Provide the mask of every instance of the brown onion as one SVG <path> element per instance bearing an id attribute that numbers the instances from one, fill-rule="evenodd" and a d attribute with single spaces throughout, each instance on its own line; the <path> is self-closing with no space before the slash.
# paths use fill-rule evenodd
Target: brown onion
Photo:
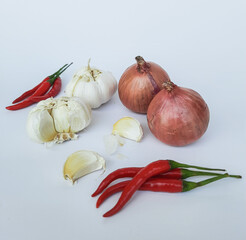
<path id="1" fill-rule="evenodd" d="M 209 121 L 209 110 L 207 105 L 203 99 L 198 93 L 193 90 L 185 88 L 180 87 L 174 84 L 170 81 L 167 81 L 164 85 L 164 89 L 159 92 L 150 103 L 147 114 L 148 125 L 153 135 L 161 141 L 169 145 L 176 146 L 183 146 L 191 143 L 197 140 L 204 134 L 207 129 Z"/>
<path id="2" fill-rule="evenodd" d="M 126 69 L 126 70 L 121 77 L 119 83 L 118 89 L 119 97 L 122 103 L 129 109 L 135 112 L 140 113 L 147 113 L 148 106 L 153 98 L 163 87 L 163 83 L 170 79 L 165 70 L 158 65 L 152 62 L 146 62 L 142 57 L 138 56 L 134 59 L 136 59 L 137 63 L 133 65 Z"/>

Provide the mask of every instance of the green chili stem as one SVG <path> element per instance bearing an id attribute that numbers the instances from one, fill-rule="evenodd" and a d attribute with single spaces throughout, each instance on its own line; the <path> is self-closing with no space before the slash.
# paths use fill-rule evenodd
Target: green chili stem
<path id="1" fill-rule="evenodd" d="M 226 177 L 230 177 L 229 176 L 226 172 L 225 174 L 223 174 L 220 176 L 215 177 L 201 181 L 196 183 L 198 188 L 199 187 L 200 187 L 208 184 L 221 179 Z"/>
<path id="2" fill-rule="evenodd" d="M 54 82 L 69 66 L 73 64 L 73 62 L 71 63 L 69 65 L 67 64 L 65 65 L 54 74 L 50 78 L 48 81 L 52 86 Z"/>
<path id="3" fill-rule="evenodd" d="M 219 176 L 218 176 L 208 179 L 198 182 L 193 182 L 183 181 L 183 189 L 182 191 L 184 192 L 189 191 L 195 188 L 203 186 L 213 182 L 219 180 L 223 178 L 229 177 L 230 176 L 226 173 L 227 174 L 223 174 Z"/>
<path id="4" fill-rule="evenodd" d="M 66 64 L 57 71 L 48 77 L 51 78 L 62 70 L 62 69 L 68 65 L 69 64 Z"/>
<path id="5" fill-rule="evenodd" d="M 242 176 L 240 175 L 228 175 L 228 177 L 238 178 L 242 178 Z"/>
<path id="6" fill-rule="evenodd" d="M 181 169 L 182 175 L 182 179 L 184 179 L 195 176 L 221 176 L 221 174 L 219 173 L 210 172 L 200 171 L 194 171 L 187 169 Z M 239 175 L 229 175 L 229 177 L 236 178 L 243 178 Z"/>
<path id="7" fill-rule="evenodd" d="M 212 168 L 208 168 L 197 166 L 185 164 L 180 163 L 173 160 L 169 160 L 169 164 L 170 162 L 171 169 L 178 168 L 194 168 L 202 170 L 206 170 L 219 171 L 227 171 L 224 169 L 218 169 Z"/>

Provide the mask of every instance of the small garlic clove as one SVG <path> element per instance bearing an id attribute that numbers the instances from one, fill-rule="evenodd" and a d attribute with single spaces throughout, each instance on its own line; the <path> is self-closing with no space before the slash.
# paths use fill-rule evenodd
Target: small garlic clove
<path id="1" fill-rule="evenodd" d="M 63 169 L 64 178 L 72 181 L 73 183 L 78 179 L 84 176 L 85 175 L 95 171 L 103 168 L 105 170 L 106 163 L 105 162 L 104 158 L 97 153 L 92 151 L 82 150 L 74 153 L 69 156 L 66 161 L 64 165 L 64 171 Z"/>
<path id="2" fill-rule="evenodd" d="M 124 117 L 119 120 L 113 125 L 113 129 L 112 134 L 121 136 L 122 137 L 139 142 L 142 139 L 143 135 L 143 130 L 141 125 L 138 120 L 135 119 L 131 117 Z"/>

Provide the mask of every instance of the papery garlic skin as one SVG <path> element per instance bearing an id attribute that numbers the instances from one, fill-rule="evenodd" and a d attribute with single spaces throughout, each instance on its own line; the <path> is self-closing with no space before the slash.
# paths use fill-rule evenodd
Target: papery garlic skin
<path id="1" fill-rule="evenodd" d="M 77 139 L 76 133 L 84 129 L 90 124 L 91 120 L 91 110 L 89 106 L 81 101 L 80 99 L 76 98 L 61 97 L 56 99 L 50 98 L 43 101 L 40 101 L 34 109 L 32 109 L 28 116 L 27 125 L 27 130 L 29 137 L 33 140 L 37 142 L 42 143 L 53 141 L 57 143 L 61 143 L 67 140 Z"/>
<path id="2" fill-rule="evenodd" d="M 109 72 L 99 70 L 95 68 L 91 68 L 88 63 L 88 66 L 81 69 L 76 73 L 74 75 L 71 80 L 66 87 L 65 91 L 67 96 L 71 97 L 73 96 L 81 98 L 85 102 L 92 108 L 96 108 L 100 107 L 104 103 L 110 100 L 117 89 L 117 82 L 113 75 Z"/>
<path id="3" fill-rule="evenodd" d="M 97 170 L 101 169 L 105 170 L 106 166 L 105 160 L 102 156 L 95 152 L 86 150 L 83 150 L 75 152 L 68 157 L 64 165 L 63 174 L 64 178 L 69 180 L 73 183 L 78 179 L 88 174 Z"/>
<path id="4" fill-rule="evenodd" d="M 105 135 L 103 138 L 105 149 L 107 154 L 111 155 L 115 153 L 117 150 L 119 146 L 123 146 L 125 144 L 125 140 L 117 134 L 116 135 L 110 134 L 109 135 Z"/>

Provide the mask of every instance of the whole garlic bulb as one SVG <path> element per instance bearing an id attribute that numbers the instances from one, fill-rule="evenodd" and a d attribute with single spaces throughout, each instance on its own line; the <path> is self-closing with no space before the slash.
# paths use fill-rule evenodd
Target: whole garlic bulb
<path id="1" fill-rule="evenodd" d="M 77 138 L 76 133 L 84 129 L 90 124 L 91 120 L 91 111 L 90 107 L 79 99 L 75 98 L 62 97 L 56 99 L 50 98 L 39 102 L 36 107 L 32 109 L 28 116 L 27 125 L 27 131 L 30 138 L 35 141 L 41 143 L 53 141 L 57 143 L 60 143 L 64 141 Z"/>
<path id="2" fill-rule="evenodd" d="M 109 72 L 99 70 L 95 68 L 91 68 L 89 64 L 89 60 L 88 66 L 81 69 L 76 73 L 74 75 L 71 80 L 66 87 L 66 95 L 70 97 L 75 96 L 80 98 L 88 104 L 89 104 L 91 108 L 97 108 L 111 99 L 113 95 L 117 89 L 117 82 L 113 75 Z"/>

